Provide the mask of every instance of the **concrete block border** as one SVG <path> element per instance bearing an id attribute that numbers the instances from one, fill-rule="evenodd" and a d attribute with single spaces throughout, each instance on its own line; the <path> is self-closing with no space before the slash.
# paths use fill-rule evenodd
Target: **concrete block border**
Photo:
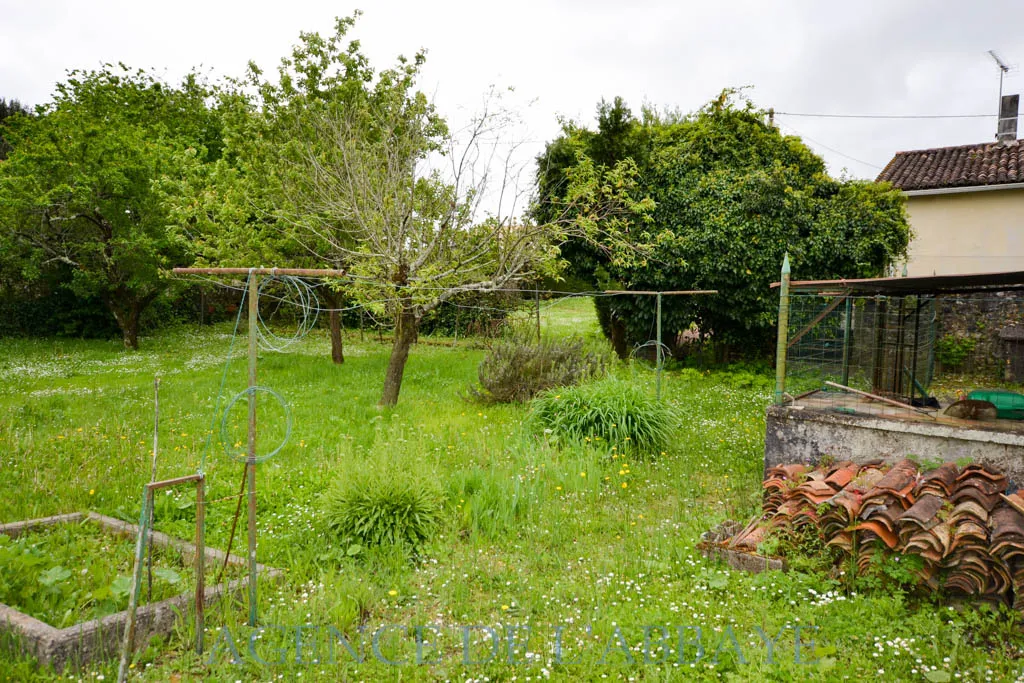
<path id="1" fill-rule="evenodd" d="M 59 672 L 68 666 L 83 667 L 93 661 L 118 657 L 128 619 L 127 610 L 60 629 L 22 613 L 12 607 L 0 603 L 0 643 L 14 647 L 14 651 L 33 656 L 41 663 L 51 665 Z M 164 600 L 139 607 L 136 618 L 136 649 L 144 648 L 152 636 L 169 634 L 173 630 L 177 616 L 191 609 L 195 593 L 190 591 Z M 13 537 L 45 527 L 89 519 L 111 534 L 137 538 L 137 525 L 92 512 L 77 512 L 1 525 L 0 533 Z M 210 605 L 223 597 L 243 592 L 248 585 L 247 578 L 207 587 L 204 593 L 205 604 Z M 156 531 L 149 531 L 154 546 L 176 548 L 187 557 L 196 555 L 196 545 Z M 284 575 L 281 570 L 257 564 L 260 578 L 277 579 Z M 223 563 L 226 553 L 206 546 L 205 556 L 208 563 Z M 231 554 L 227 559 L 228 564 L 247 567 L 247 560 Z"/>

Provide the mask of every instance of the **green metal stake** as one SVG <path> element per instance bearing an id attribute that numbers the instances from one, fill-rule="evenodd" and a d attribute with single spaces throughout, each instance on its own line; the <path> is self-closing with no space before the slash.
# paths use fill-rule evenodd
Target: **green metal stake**
<path id="1" fill-rule="evenodd" d="M 784 401 L 789 315 L 789 296 L 790 274 L 791 270 L 787 252 L 784 258 L 781 273 L 780 298 L 776 358 L 776 382 L 774 398 L 776 405 L 781 405 Z"/>
<path id="2" fill-rule="evenodd" d="M 661 396 L 662 352 L 662 293 L 659 291 L 656 296 L 657 336 L 657 372 L 656 397 L 660 402 Z"/>
<path id="3" fill-rule="evenodd" d="M 136 630 L 136 618 L 141 589 L 147 536 L 152 519 L 153 492 L 147 485 L 144 489 L 134 561 L 132 591 L 128 608 L 129 621 L 126 625 L 123 639 L 117 679 L 119 683 L 126 680 L 130 659 L 134 650 L 134 645 Z"/>
<path id="4" fill-rule="evenodd" d="M 250 270 L 248 286 L 248 311 L 249 323 L 248 354 L 248 385 L 250 390 L 248 397 L 248 445 L 246 467 L 247 475 L 248 513 L 249 605 L 249 626 L 255 627 L 257 622 L 257 573 L 256 550 L 256 485 L 255 480 L 256 458 L 256 393 L 253 389 L 256 385 L 257 373 L 258 276 Z"/>

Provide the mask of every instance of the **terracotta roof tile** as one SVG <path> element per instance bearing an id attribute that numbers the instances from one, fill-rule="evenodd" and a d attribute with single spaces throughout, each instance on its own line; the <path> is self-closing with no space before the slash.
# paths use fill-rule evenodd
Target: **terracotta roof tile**
<path id="1" fill-rule="evenodd" d="M 876 180 L 891 182 L 896 188 L 904 191 L 1004 184 L 1024 182 L 1024 144 L 1019 141 L 997 142 L 898 152 L 879 175 Z"/>

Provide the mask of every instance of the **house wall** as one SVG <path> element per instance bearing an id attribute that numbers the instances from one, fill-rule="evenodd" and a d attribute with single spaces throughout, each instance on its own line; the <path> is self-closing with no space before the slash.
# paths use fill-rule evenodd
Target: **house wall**
<path id="1" fill-rule="evenodd" d="M 910 223 L 915 235 L 911 243 L 907 275 L 914 276 L 996 272 L 1024 270 L 1024 189 L 1010 189 L 916 196 L 907 196 L 907 209 Z"/>

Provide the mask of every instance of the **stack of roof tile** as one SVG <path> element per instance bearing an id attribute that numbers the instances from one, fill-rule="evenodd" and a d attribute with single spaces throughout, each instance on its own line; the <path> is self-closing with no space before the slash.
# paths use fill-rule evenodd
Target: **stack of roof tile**
<path id="1" fill-rule="evenodd" d="M 908 510 L 914 503 L 913 491 L 917 482 L 917 465 L 909 460 L 903 460 L 891 468 L 863 497 L 857 523 L 851 531 L 861 531 L 858 537 L 856 562 L 859 570 L 864 572 L 879 553 L 886 553 L 896 548 L 899 542 L 897 531 L 896 520 Z"/>
<path id="2" fill-rule="evenodd" d="M 1005 561 L 991 554 L 988 524 L 992 513 L 997 506 L 1005 506 L 999 495 L 1006 489 L 1007 481 L 1004 475 L 976 465 L 965 467 L 956 480 L 956 486 L 949 499 L 952 507 L 947 523 L 951 532 L 949 550 L 942 563 L 943 568 L 948 570 L 943 587 L 952 592 L 992 599 L 1008 594 L 1011 584 L 1010 573 Z"/>
<path id="3" fill-rule="evenodd" d="M 978 464 L 962 468 L 951 462 L 923 473 L 912 460 L 904 460 L 888 468 L 878 461 L 857 465 L 849 461 L 813 469 L 799 464 L 769 468 L 764 486 L 763 512 L 723 546 L 752 551 L 769 534 L 795 532 L 814 525 L 823 541 L 856 561 L 858 572 L 867 572 L 879 554 L 904 554 L 921 558 L 914 566 L 923 586 L 982 599 L 1008 601 L 1024 614 L 1024 492 L 1004 495 L 1009 482 L 1003 474 Z"/>
<path id="4" fill-rule="evenodd" d="M 1005 562 L 1011 576 L 1014 598 L 1013 605 L 1015 610 L 1024 613 L 1024 493 L 1018 492 L 1002 498 L 1009 505 L 999 507 L 992 512 L 989 525 L 991 542 L 991 554 Z"/>

